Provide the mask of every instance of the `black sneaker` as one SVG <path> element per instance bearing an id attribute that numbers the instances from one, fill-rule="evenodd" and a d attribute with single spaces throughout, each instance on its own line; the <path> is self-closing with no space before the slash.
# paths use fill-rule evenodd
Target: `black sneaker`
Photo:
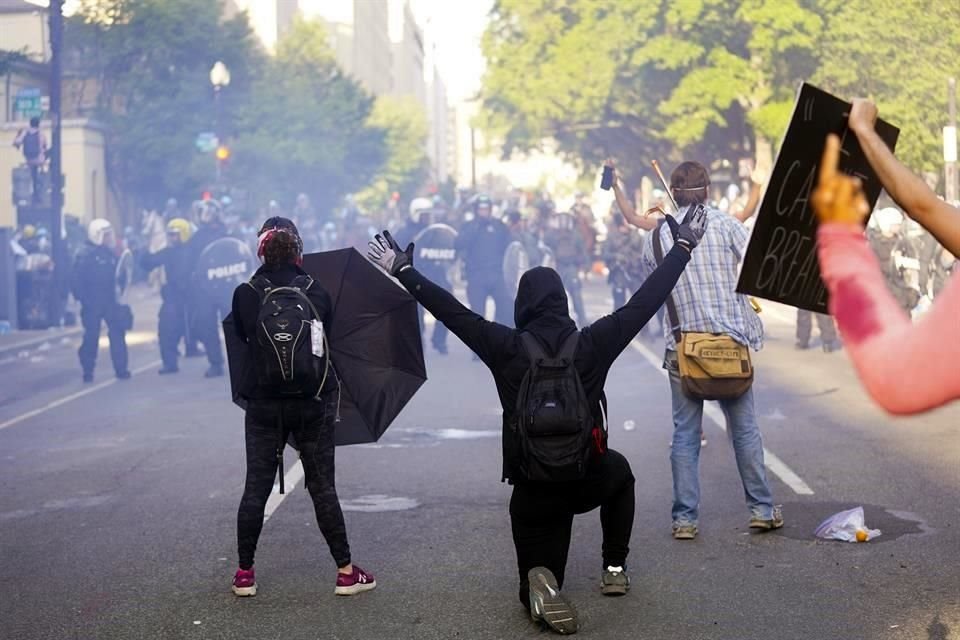
<path id="1" fill-rule="evenodd" d="M 204 375 L 205 378 L 209 378 L 222 377 L 224 374 L 224 370 L 222 365 L 211 365 L 207 370 Z"/>
<path id="2" fill-rule="evenodd" d="M 620 566 L 609 566 L 603 571 L 601 582 L 601 594 L 608 596 L 620 596 L 624 595 L 629 591 L 630 585 L 630 580 L 624 567 Z"/>
<path id="3" fill-rule="evenodd" d="M 91 383 L 95 380 L 94 379 L 93 373 L 83 373 L 82 379 L 84 383 Z"/>
<path id="4" fill-rule="evenodd" d="M 164 375 L 175 374 L 179 372 L 179 368 L 175 366 L 164 366 L 159 369 L 158 372 L 159 375 Z"/>
<path id="5" fill-rule="evenodd" d="M 566 635 L 576 633 L 579 627 L 576 610 L 573 606 L 561 593 L 556 579 L 550 570 L 544 567 L 535 567 L 528 572 L 530 609 L 531 616 L 534 621 L 542 622 L 558 633 Z"/>
<path id="6" fill-rule="evenodd" d="M 116 372 L 116 378 L 119 380 L 128 380 L 131 378 L 131 374 L 129 370 L 125 370 Z"/>
<path id="7" fill-rule="evenodd" d="M 795 348 L 798 350 L 806 350 L 810 348 L 810 345 L 808 341 L 804 341 L 798 340 L 795 344 Z"/>

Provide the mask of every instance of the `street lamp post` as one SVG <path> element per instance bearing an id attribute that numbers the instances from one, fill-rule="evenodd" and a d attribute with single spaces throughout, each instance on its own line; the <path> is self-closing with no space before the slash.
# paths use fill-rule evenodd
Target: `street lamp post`
<path id="1" fill-rule="evenodd" d="M 51 0 L 49 7 L 50 46 L 51 50 L 50 65 L 50 116 L 52 123 L 52 132 L 50 154 L 50 225 L 52 249 L 54 260 L 54 280 L 56 284 L 51 293 L 50 309 L 53 323 L 58 324 L 62 317 L 61 293 L 66 287 L 68 257 L 63 235 L 63 226 L 62 219 L 64 200 L 62 166 L 62 88 L 63 0 Z"/>
<path id="2" fill-rule="evenodd" d="M 222 111 L 220 94 L 223 88 L 229 85 L 230 81 L 230 72 L 226 65 L 221 61 L 217 61 L 213 66 L 210 71 L 209 77 L 214 89 L 215 115 L 215 133 L 219 141 L 222 140 L 221 120 L 222 122 L 221 111 Z M 216 167 L 216 179 L 219 187 L 222 178 L 221 165 L 221 160 L 215 157 Z"/>

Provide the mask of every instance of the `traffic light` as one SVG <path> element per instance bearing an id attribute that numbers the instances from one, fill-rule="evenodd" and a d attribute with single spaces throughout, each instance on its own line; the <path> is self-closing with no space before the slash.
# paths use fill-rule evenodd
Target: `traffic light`
<path id="1" fill-rule="evenodd" d="M 227 161 L 230 157 L 231 153 L 229 148 L 225 145 L 221 145 L 217 147 L 215 154 L 218 161 L 223 162 Z"/>

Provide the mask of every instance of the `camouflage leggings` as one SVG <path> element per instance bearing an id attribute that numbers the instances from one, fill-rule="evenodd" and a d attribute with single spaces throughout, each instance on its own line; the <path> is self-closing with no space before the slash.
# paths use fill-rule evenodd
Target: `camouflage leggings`
<path id="1" fill-rule="evenodd" d="M 339 568 L 350 564 L 351 559 L 343 515 L 336 492 L 334 460 L 335 456 L 334 435 L 335 397 L 331 400 L 328 395 L 321 401 L 251 402 L 246 414 L 245 428 L 247 471 L 245 488 L 238 512 L 238 547 L 240 567 L 246 569 L 253 565 L 257 543 L 262 529 L 266 503 L 272 490 L 278 469 L 278 447 L 282 441 L 281 430 L 292 434 L 299 448 L 305 476 L 305 483 L 313 501 L 318 525 Z"/>

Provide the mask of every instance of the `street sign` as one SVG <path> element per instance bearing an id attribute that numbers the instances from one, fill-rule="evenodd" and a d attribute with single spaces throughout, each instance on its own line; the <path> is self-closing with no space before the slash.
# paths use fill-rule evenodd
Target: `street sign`
<path id="1" fill-rule="evenodd" d="M 195 145 L 200 152 L 209 153 L 215 151 L 219 145 L 219 138 L 212 132 L 202 132 L 196 136 Z"/>
<path id="2" fill-rule="evenodd" d="M 879 179 L 867 160 L 856 138 L 846 125 L 851 104 L 804 82 L 799 92 L 792 116 L 758 211 L 755 225 L 744 259 L 736 292 L 768 299 L 819 313 L 827 313 L 827 291 L 821 279 L 816 247 L 817 221 L 809 201 L 817 182 L 820 162 L 828 133 L 835 133 L 841 137 L 840 171 L 861 178 L 866 199 L 872 210 L 882 189 Z M 875 125 L 876 133 L 892 151 L 895 147 L 900 130 L 879 118 Z"/>
<path id="3" fill-rule="evenodd" d="M 14 99 L 14 112 L 24 119 L 35 117 L 41 117 L 45 111 L 49 110 L 49 96 L 44 96 L 39 88 L 23 88 L 16 93 Z"/>

